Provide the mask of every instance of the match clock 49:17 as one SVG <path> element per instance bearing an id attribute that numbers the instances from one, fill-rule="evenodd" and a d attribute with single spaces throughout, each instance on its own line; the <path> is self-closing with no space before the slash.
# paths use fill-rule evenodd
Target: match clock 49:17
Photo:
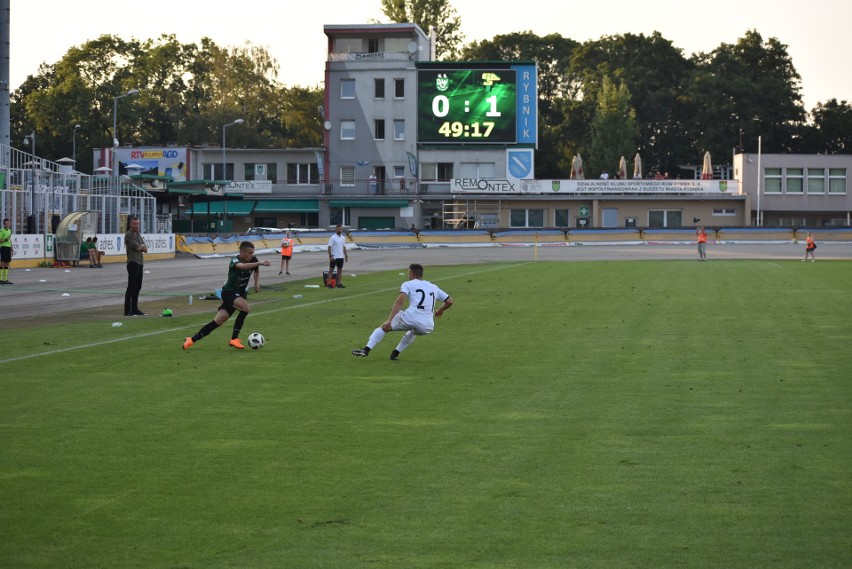
<path id="1" fill-rule="evenodd" d="M 473 143 L 514 143 L 516 139 L 516 106 L 517 100 L 516 71 L 512 69 L 420 69 L 418 73 L 418 142 L 462 144 Z"/>

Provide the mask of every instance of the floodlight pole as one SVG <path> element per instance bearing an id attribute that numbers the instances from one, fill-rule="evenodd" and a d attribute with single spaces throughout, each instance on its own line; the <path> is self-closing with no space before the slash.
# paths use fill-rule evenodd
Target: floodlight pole
<path id="1" fill-rule="evenodd" d="M 30 203 L 27 233 L 34 233 L 32 227 L 35 223 L 34 198 L 35 194 L 37 170 L 36 163 L 36 142 L 35 133 L 33 130 L 29 136 L 24 138 L 25 145 L 28 137 L 31 145 L 31 165 L 32 171 L 31 182 Z"/>
<path id="2" fill-rule="evenodd" d="M 226 190 L 227 186 L 226 165 L 226 129 L 231 126 L 245 123 L 243 119 L 239 118 L 230 123 L 224 124 L 222 128 L 222 180 L 226 182 L 223 188 L 223 215 L 227 222 L 227 203 Z"/>
<path id="3" fill-rule="evenodd" d="M 761 216 L 760 201 L 761 192 L 762 170 L 761 166 L 762 150 L 762 137 L 758 136 L 758 141 L 757 182 L 757 216 L 756 223 L 758 227 L 762 226 Z"/>
<path id="4" fill-rule="evenodd" d="M 117 137 L 117 101 L 122 98 L 140 93 L 138 89 L 132 89 L 121 95 L 114 96 L 113 121 L 113 150 L 111 158 L 112 160 L 112 168 L 113 182 L 115 185 L 116 194 L 118 194 L 117 188 L 118 184 L 117 182 L 118 178 L 117 165 L 115 154 L 119 145 L 119 141 Z"/>
<path id="5" fill-rule="evenodd" d="M 76 134 L 77 130 L 81 128 L 81 124 L 76 124 L 73 129 L 72 138 L 72 160 L 74 161 L 73 168 L 76 172 Z"/>

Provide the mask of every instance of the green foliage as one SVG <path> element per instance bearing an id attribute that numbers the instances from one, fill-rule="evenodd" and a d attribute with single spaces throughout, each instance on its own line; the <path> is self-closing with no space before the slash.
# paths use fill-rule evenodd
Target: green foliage
<path id="1" fill-rule="evenodd" d="M 317 146 L 321 144 L 322 130 L 316 108 L 324 101 L 321 88 L 286 88 L 277 81 L 279 65 L 266 48 L 246 44 L 239 47 L 221 48 L 206 37 L 197 44 L 182 44 L 172 35 L 164 35 L 156 40 L 122 40 L 115 36 L 104 36 L 71 48 L 58 63 L 41 67 L 39 75 L 29 78 L 12 96 L 12 139 L 18 140 L 35 128 L 40 155 L 55 159 L 71 154 L 73 125 L 81 124 L 77 134 L 77 168 L 85 172 L 92 167 L 92 147 L 111 146 L 113 122 L 113 98 L 132 89 L 140 89 L 140 95 L 123 99 L 116 107 L 119 139 L 122 144 L 147 145 L 175 143 L 181 145 L 200 144 L 220 141 L 222 125 L 239 118 L 246 120 L 246 128 L 235 129 L 232 134 L 233 145 L 260 147 Z"/>
<path id="2" fill-rule="evenodd" d="M 695 68 L 684 92 L 693 122 L 690 129 L 693 148 L 705 148 L 715 155 L 726 156 L 737 143 L 740 130 L 756 145 L 757 136 L 761 134 L 764 152 L 789 152 L 798 150 L 796 140 L 804 125 L 805 113 L 801 100 L 800 78 L 787 51 L 787 47 L 774 37 L 764 42 L 757 30 L 750 30 L 734 44 L 723 44 L 709 54 L 699 54 L 693 57 Z"/>
<path id="3" fill-rule="evenodd" d="M 852 522 L 852 393 L 849 382 L 851 329 L 840 316 L 852 312 L 851 267 L 845 262 L 725 261 L 689 262 L 516 263 L 428 268 L 428 276 L 452 294 L 457 304 L 440 319 L 433 335 L 418 338 L 396 363 L 386 357 L 401 335 L 392 332 L 366 360 L 349 355 L 386 316 L 401 278 L 396 271 L 360 276 L 344 291 L 267 289 L 253 301 L 244 332 L 261 331 L 268 341 L 263 350 L 238 352 L 227 346 L 228 324 L 186 351 L 179 344 L 212 317 L 214 303 L 167 318 L 139 318 L 113 329 L 109 315 L 45 327 L 23 322 L 4 347 L 0 380 L 0 530 L 0 566 L 21 569 L 44 567 L 202 568 L 251 567 L 351 568 L 458 567 L 754 568 L 849 567 L 852 561 L 848 528 Z M 304 300 L 294 301 L 292 290 L 304 290 Z"/>
<path id="4" fill-rule="evenodd" d="M 757 135 L 762 136 L 764 151 L 817 153 L 849 151 L 849 103 L 832 100 L 816 105 L 809 125 L 801 100 L 800 78 L 785 45 L 775 38 L 765 39 L 753 29 L 733 44 L 722 44 L 711 52 L 687 56 L 659 34 L 622 34 L 579 43 L 555 33 L 540 37 L 526 30 L 464 45 L 460 19 L 447 0 L 382 0 L 383 13 L 393 22 L 415 22 L 425 31 L 436 29 L 438 59 L 536 61 L 539 69 L 539 146 L 535 163 L 539 178 L 567 177 L 573 155 L 595 156 L 593 126 L 604 78 L 625 86 L 630 95 L 637 132 L 633 143 L 648 171 L 676 172 L 680 164 L 697 164 L 707 149 L 716 160 L 729 156 L 742 139 L 747 151 L 756 151 Z M 19 145 L 26 133 L 36 131 L 39 153 L 54 160 L 71 154 L 73 125 L 81 124 L 77 134 L 77 167 L 86 172 L 91 166 L 91 148 L 111 145 L 113 97 L 132 88 L 142 89 L 140 95 L 122 100 L 117 109 L 120 142 L 137 145 L 218 143 L 222 125 L 241 117 L 247 122 L 231 134 L 234 146 L 277 147 L 321 145 L 323 130 L 316 108 L 324 103 L 322 87 L 285 87 L 277 81 L 279 65 L 266 48 L 248 44 L 222 48 L 206 37 L 197 44 L 182 44 L 171 34 L 145 42 L 106 35 L 72 48 L 55 64 L 44 64 L 11 95 L 12 144 Z"/>
<path id="5" fill-rule="evenodd" d="M 813 120 L 813 128 L 808 133 L 809 138 L 806 142 L 808 147 L 821 149 L 827 153 L 847 153 L 852 152 L 852 105 L 845 100 L 838 102 L 836 98 L 819 104 L 812 112 Z"/>
<path id="6" fill-rule="evenodd" d="M 615 85 L 608 77 L 604 77 L 597 99 L 597 108 L 592 124 L 592 142 L 589 155 L 589 166 L 585 169 L 593 178 L 602 172 L 612 173 L 616 171 L 621 157 L 633 156 L 635 152 L 637 131 L 635 113 L 630 103 L 630 95 L 624 83 Z"/>
<path id="7" fill-rule="evenodd" d="M 630 34 L 603 37 L 598 40 L 587 42 L 572 54 L 571 62 L 574 72 L 583 76 L 582 99 L 574 103 L 583 118 L 591 116 L 603 78 L 608 77 L 625 85 L 631 96 L 631 104 L 635 111 L 638 131 L 636 148 L 646 163 L 662 171 L 675 171 L 678 165 L 694 161 L 695 153 L 685 135 L 683 125 L 689 119 L 681 99 L 682 88 L 692 65 L 670 41 L 663 38 L 657 31 L 649 36 Z M 587 134 L 585 144 L 589 144 Z"/>
<path id="8" fill-rule="evenodd" d="M 485 40 L 468 45 L 461 51 L 461 59 L 487 61 L 536 61 L 538 69 L 539 101 L 538 107 L 540 148 L 548 150 L 539 152 L 536 161 L 537 176 L 541 178 L 559 178 L 570 169 L 570 161 L 577 150 L 573 136 L 566 136 L 564 126 L 569 114 L 565 108 L 565 102 L 574 98 L 579 87 L 579 80 L 570 67 L 570 56 L 580 43 L 553 33 L 542 38 L 528 31 L 519 33 L 495 36 L 492 40 Z"/>
<path id="9" fill-rule="evenodd" d="M 436 37 L 436 56 L 438 60 L 453 60 L 458 59 L 459 50 L 464 38 L 461 28 L 460 18 L 448 0 L 381 0 L 382 12 L 394 23 L 415 23 L 427 34 L 434 30 Z"/>

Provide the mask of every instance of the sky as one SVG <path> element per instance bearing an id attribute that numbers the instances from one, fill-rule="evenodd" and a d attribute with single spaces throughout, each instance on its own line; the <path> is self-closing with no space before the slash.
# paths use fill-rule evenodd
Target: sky
<path id="1" fill-rule="evenodd" d="M 773 36 L 785 45 L 802 82 L 802 94 L 806 110 L 832 98 L 852 102 L 852 71 L 850 60 L 849 24 L 852 20 L 852 3 L 848 0 L 813 0 L 806 2 L 787 0 L 715 0 L 694 4 L 676 0 L 589 0 L 582 2 L 560 2 L 556 0 L 525 0 L 514 3 L 498 0 L 449 0 L 459 16 L 465 43 L 490 39 L 497 35 L 529 31 L 541 36 L 554 33 L 582 42 L 604 36 L 628 33 L 649 35 L 657 31 L 688 57 L 694 53 L 711 51 L 723 43 L 733 44 L 749 30 L 756 29 L 765 40 Z M 57 63 L 70 48 L 108 33 L 124 38 L 147 39 L 173 33 L 181 43 L 194 43 L 207 36 L 222 47 L 250 44 L 266 47 L 280 65 L 279 82 L 289 86 L 320 87 L 323 77 L 327 45 L 322 26 L 386 22 L 379 0 L 321 0 L 303 1 L 244 0 L 227 2 L 222 0 L 148 0 L 141 2 L 94 0 L 11 0 L 10 81 L 13 91 L 43 63 Z"/>

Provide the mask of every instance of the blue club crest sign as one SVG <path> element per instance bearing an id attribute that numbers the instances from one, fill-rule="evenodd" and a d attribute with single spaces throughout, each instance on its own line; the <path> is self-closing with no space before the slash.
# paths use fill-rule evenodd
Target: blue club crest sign
<path id="1" fill-rule="evenodd" d="M 525 149 L 521 150 L 507 150 L 507 167 L 509 175 L 514 178 L 523 179 L 532 177 L 533 173 L 533 158 L 532 149 Z"/>

